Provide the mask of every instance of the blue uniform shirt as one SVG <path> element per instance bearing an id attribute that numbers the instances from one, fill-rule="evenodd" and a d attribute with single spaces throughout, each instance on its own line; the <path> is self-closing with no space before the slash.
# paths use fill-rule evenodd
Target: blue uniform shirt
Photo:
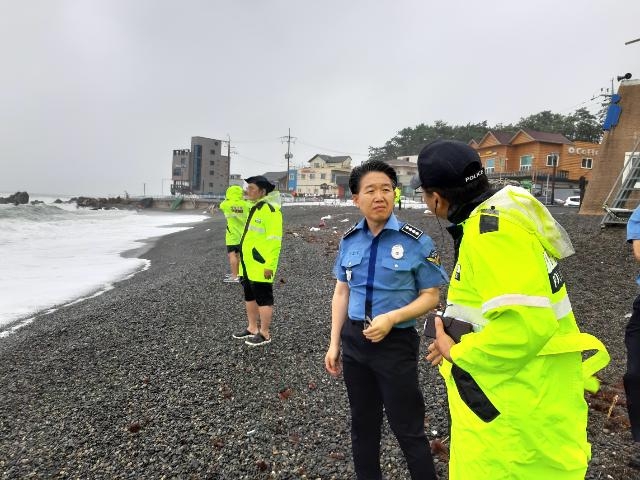
<path id="1" fill-rule="evenodd" d="M 640 240 L 640 205 L 634 211 L 630 217 L 627 224 L 627 240 L 630 244 L 634 240 Z M 636 278 L 636 282 L 640 285 L 640 275 Z"/>
<path id="2" fill-rule="evenodd" d="M 341 242 L 333 273 L 337 280 L 348 283 L 350 289 L 348 315 L 351 320 L 364 320 L 367 315 L 372 319 L 376 316 L 407 305 L 417 298 L 420 290 L 440 286 L 447 283 L 448 277 L 441 265 L 439 256 L 430 237 L 411 225 L 402 223 L 392 214 L 377 238 L 371 234 L 364 219 L 346 232 Z M 395 325 L 399 328 L 415 326 L 415 318 Z"/>

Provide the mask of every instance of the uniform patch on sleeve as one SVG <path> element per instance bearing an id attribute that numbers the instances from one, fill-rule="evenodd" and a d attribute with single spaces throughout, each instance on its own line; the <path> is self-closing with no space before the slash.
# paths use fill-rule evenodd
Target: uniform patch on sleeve
<path id="1" fill-rule="evenodd" d="M 437 250 L 433 249 L 426 258 L 427 261 L 439 267 L 441 266 L 441 259 L 439 254 Z"/>
<path id="2" fill-rule="evenodd" d="M 424 232 L 418 228 L 408 223 L 406 223 L 401 227 L 399 231 L 417 240 L 422 236 Z"/>
<path id="3" fill-rule="evenodd" d="M 343 237 L 344 238 L 348 237 L 351 234 L 356 230 L 357 224 L 356 222 L 355 224 L 351 226 L 348 230 L 344 232 Z"/>
<path id="4" fill-rule="evenodd" d="M 480 221 L 479 225 L 481 234 L 485 233 L 494 232 L 499 230 L 499 219 L 498 215 L 490 214 L 492 215 L 486 214 L 481 214 Z"/>

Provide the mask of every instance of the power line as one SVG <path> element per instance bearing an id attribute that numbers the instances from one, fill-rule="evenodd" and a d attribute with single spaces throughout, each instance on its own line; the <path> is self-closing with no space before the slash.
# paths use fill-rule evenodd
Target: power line
<path id="1" fill-rule="evenodd" d="M 275 142 L 279 140 L 278 138 L 267 138 L 269 139 L 265 139 L 245 140 L 234 140 L 234 143 L 258 143 Z"/>
<path id="2" fill-rule="evenodd" d="M 348 155 L 357 156 L 369 156 L 369 154 L 357 153 L 349 152 L 334 150 L 329 148 L 311 144 L 299 140 L 299 143 L 306 146 L 315 148 L 334 153 L 340 153 Z"/>
<path id="3" fill-rule="evenodd" d="M 273 166 L 273 163 L 263 162 L 265 161 L 260 161 L 242 154 L 236 153 L 237 156 L 250 161 L 256 163 L 269 166 Z"/>

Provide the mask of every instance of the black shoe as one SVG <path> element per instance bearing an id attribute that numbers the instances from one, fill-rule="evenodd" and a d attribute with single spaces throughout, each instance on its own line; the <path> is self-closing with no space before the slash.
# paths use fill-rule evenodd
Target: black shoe
<path id="1" fill-rule="evenodd" d="M 271 338 L 267 339 L 259 332 L 257 334 L 253 335 L 248 339 L 244 343 L 252 347 L 254 346 L 258 346 L 265 345 L 271 342 Z"/>
<path id="2" fill-rule="evenodd" d="M 244 331 L 232 334 L 232 337 L 236 339 L 245 339 L 251 337 L 252 337 L 256 334 L 251 333 L 249 330 L 244 330 Z"/>

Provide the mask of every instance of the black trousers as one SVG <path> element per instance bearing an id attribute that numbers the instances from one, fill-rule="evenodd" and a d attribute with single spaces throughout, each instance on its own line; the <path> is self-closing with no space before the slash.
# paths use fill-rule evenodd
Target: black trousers
<path id="1" fill-rule="evenodd" d="M 627 399 L 627 408 L 631 426 L 632 435 L 635 442 L 640 442 L 640 295 L 638 295 L 633 304 L 633 310 L 632 315 L 626 327 L 625 336 L 625 344 L 627 352 L 627 368 L 624 377 L 624 386 Z"/>
<path id="2" fill-rule="evenodd" d="M 355 470 L 358 480 L 381 480 L 380 457 L 381 429 L 384 411 L 406 459 L 412 480 L 436 480 L 436 475 L 429 444 L 424 429 L 424 401 L 418 382 L 419 335 L 414 328 L 394 329 L 378 344 L 367 340 L 362 333 L 363 323 L 347 320 L 341 333 L 343 364 L 343 373 L 350 403 L 352 423 L 351 435 Z"/>

